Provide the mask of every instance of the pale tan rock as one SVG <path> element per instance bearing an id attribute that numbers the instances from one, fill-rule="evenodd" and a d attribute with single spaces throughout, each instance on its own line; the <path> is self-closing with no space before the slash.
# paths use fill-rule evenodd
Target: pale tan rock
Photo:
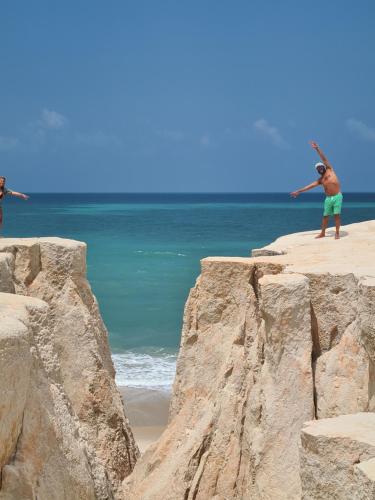
<path id="1" fill-rule="evenodd" d="M 69 401 L 62 389 L 57 357 L 51 348 L 49 337 L 51 336 L 48 305 L 37 299 L 0 293 L 0 392 L 1 396 L 0 409 L 0 467 L 1 473 L 0 496 L 1 500 L 51 499 L 96 498 L 92 471 L 87 459 L 85 444 L 79 433 L 79 423 L 72 413 Z"/>
<path id="2" fill-rule="evenodd" d="M 315 373 L 315 381 L 317 400 L 317 407 L 316 412 L 318 418 L 326 418 L 340 415 L 372 410 L 373 404 L 373 397 L 371 385 L 371 362 L 360 340 L 360 329 L 356 321 L 349 326 L 338 344 L 317 359 Z"/>
<path id="3" fill-rule="evenodd" d="M 356 493 L 357 499 L 366 500 L 373 500 L 375 497 L 375 458 L 373 458 L 359 463 L 354 466 L 354 474 L 355 478 L 354 482 L 359 486 Z"/>
<path id="4" fill-rule="evenodd" d="M 317 336 L 318 340 L 317 355 L 326 352 L 337 345 L 347 328 L 353 323 L 356 318 L 358 306 L 358 279 L 351 273 L 344 274 L 324 273 L 306 273 L 309 279 L 310 294 L 311 298 L 312 314 L 316 322 Z"/>
<path id="5" fill-rule="evenodd" d="M 299 498 L 298 449 L 299 431 L 304 421 L 313 417 L 314 410 L 311 362 L 310 303 L 307 277 L 299 275 L 268 275 L 255 280 L 258 270 L 244 262 L 218 262 L 214 259 L 205 259 L 202 263 L 202 273 L 189 298 L 185 311 L 181 350 L 179 356 L 169 426 L 156 445 L 150 448 L 140 460 L 130 478 L 124 482 L 124 497 L 148 499 L 267 498 Z M 277 269 L 271 265 L 268 271 L 273 272 Z"/>
<path id="6" fill-rule="evenodd" d="M 32 238 L 28 239 L 0 239 L 0 263 L 4 261 L 4 268 L 0 276 L 7 278 L 0 284 L 0 289 L 9 288 L 9 280 L 17 293 L 43 299 L 49 306 L 49 322 L 50 334 L 44 338 L 44 370 L 48 367 L 54 370 L 56 357 L 62 391 L 70 406 L 70 410 L 79 423 L 77 427 L 84 446 L 95 489 L 95 498 L 108 498 L 117 497 L 122 480 L 131 472 L 139 453 L 126 418 L 121 397 L 114 380 L 114 370 L 110 354 L 107 332 L 101 318 L 96 300 L 86 279 L 86 247 L 84 243 L 56 238 Z"/>
<path id="7" fill-rule="evenodd" d="M 350 415 L 344 415 L 329 419 L 324 419 L 306 423 L 302 429 L 301 438 L 301 474 L 303 494 L 302 498 L 306 500 L 373 500 L 375 492 L 375 413 L 358 413 Z"/>
<path id="8" fill-rule="evenodd" d="M 7 310 L 1 302 L 2 293 L 0 295 L 0 409 L 0 470 L 7 463 L 14 451 L 14 447 L 21 430 L 23 415 L 28 389 L 28 378 L 32 362 L 28 337 L 28 327 L 18 319 L 16 315 L 28 316 L 21 301 L 15 301 L 13 310 Z"/>
<path id="9" fill-rule="evenodd" d="M 183 329 L 171 404 L 169 425 L 156 444 L 150 447 L 138 462 L 133 472 L 123 483 L 124 498 L 148 500 L 231 499 L 301 499 L 297 445 L 302 422 L 317 416 L 322 417 L 373 409 L 374 405 L 374 387 L 375 334 L 374 327 L 375 221 L 342 227 L 342 240 L 337 241 L 332 237 L 316 241 L 313 231 L 282 237 L 264 250 L 258 249 L 253 258 L 213 257 L 202 260 L 202 272 L 190 294 L 185 310 Z M 362 475 L 362 491 L 372 491 L 371 467 L 357 467 L 355 474 Z"/>
<path id="10" fill-rule="evenodd" d="M 8 253 L 0 253 L 0 292 L 5 292 L 14 293 L 13 272 L 12 273 L 13 265 L 13 255 Z"/>
<path id="11" fill-rule="evenodd" d="M 375 363 L 375 277 L 366 277 L 359 282 L 359 305 L 358 310 L 360 330 L 361 330 L 361 338 L 364 346 L 372 362 Z"/>
<path id="12" fill-rule="evenodd" d="M 251 459 L 244 476 L 251 474 L 253 478 L 252 482 L 248 482 L 245 492 L 247 498 L 299 499 L 301 491 L 299 472 L 299 456 L 298 452 L 299 432 L 304 421 L 314 418 L 313 384 L 311 360 L 312 344 L 310 321 L 310 307 L 309 280 L 304 276 L 296 274 L 266 275 L 259 280 L 260 290 L 260 305 L 264 330 L 260 332 L 264 337 L 264 361 L 261 367 L 260 376 L 256 384 L 259 388 L 259 401 L 254 400 L 249 394 L 248 405 L 248 418 L 244 427 L 244 436 L 248 441 L 248 447 L 255 463 Z M 254 411 L 259 412 L 255 419 Z"/>
<path id="13" fill-rule="evenodd" d="M 85 245 L 55 238 L 0 241 L 0 289 L 41 298 L 49 305 L 27 306 L 21 320 L 12 325 L 6 313 L 3 358 L 10 382 L 19 391 L 19 404 L 12 408 L 12 394 L 5 394 L 0 411 L 9 416 L 0 435 L 6 444 L 1 452 L 3 498 L 31 498 L 36 492 L 41 500 L 51 499 L 51 484 L 58 498 L 100 498 L 156 500 L 301 499 L 297 444 L 302 423 L 315 415 L 322 417 L 374 409 L 375 312 L 375 222 L 344 226 L 341 240 L 315 240 L 311 232 L 283 237 L 265 249 L 258 250 L 255 258 L 215 257 L 202 260 L 202 272 L 186 303 L 181 344 L 167 430 L 140 458 L 132 474 L 123 481 L 121 492 L 118 486 L 131 469 L 138 455 L 113 380 L 113 369 L 107 342 L 107 335 L 85 276 Z M 364 416 L 349 415 L 330 425 L 326 419 L 308 423 L 302 434 L 306 444 L 303 479 L 304 498 L 339 498 L 345 484 L 355 498 L 373 499 L 375 472 L 370 413 Z M 17 380 L 10 364 L 20 365 L 19 353 L 31 370 Z M 314 484 L 323 463 L 319 479 L 323 485 L 322 497 Z M 320 422 L 325 422 L 320 434 L 310 429 Z M 39 438 L 39 427 L 46 428 L 46 439 Z M 350 462 L 360 450 L 359 463 Z"/>
<path id="14" fill-rule="evenodd" d="M 256 331 L 256 316 L 254 290 L 250 283 L 253 271 L 251 266 L 233 263 L 222 265 L 212 261 L 204 261 L 202 273 L 186 304 L 184 318 L 184 324 L 171 410 L 170 423 L 157 445 L 151 446 L 142 457 L 140 465 L 132 476 L 131 483 L 124 483 L 124 498 L 148 500 L 189 498 L 213 498 L 235 488 L 240 460 L 241 422 L 246 396 L 246 329 Z"/>
<path id="15" fill-rule="evenodd" d="M 373 255 L 374 255 L 375 220 L 341 226 L 341 240 L 334 240 L 334 229 L 327 230 L 327 237 L 322 239 L 314 239 L 320 230 L 310 231 L 286 235 L 279 238 L 263 249 L 265 250 L 284 254 L 267 257 L 267 261 L 276 262 L 284 266 L 286 271 L 306 274 L 310 273 L 319 274 L 345 275 L 351 273 L 358 278 L 374 275 Z M 264 256 L 254 259 L 264 261 Z"/>

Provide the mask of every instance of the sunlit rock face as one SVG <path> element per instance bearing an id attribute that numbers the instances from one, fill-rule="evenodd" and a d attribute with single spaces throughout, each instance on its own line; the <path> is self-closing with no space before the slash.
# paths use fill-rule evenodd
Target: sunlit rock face
<path id="1" fill-rule="evenodd" d="M 137 463 L 133 473 L 123 481 L 123 498 L 148 500 L 231 499 L 291 499 L 310 498 L 308 491 L 303 490 L 300 467 L 300 433 L 304 422 L 351 413 L 374 411 L 375 320 L 374 316 L 375 236 L 375 221 L 344 226 L 339 242 L 330 236 L 322 240 L 315 240 L 313 233 L 301 233 L 284 237 L 264 249 L 258 249 L 252 258 L 209 257 L 203 260 L 201 274 L 190 294 L 185 309 L 181 342 L 170 410 L 169 425 L 157 443 L 151 446 Z"/>
<path id="2" fill-rule="evenodd" d="M 0 308 L 0 444 L 0 499 L 94 499 L 121 498 L 119 488 L 122 481 L 131 471 L 139 454 L 126 418 L 121 398 L 114 381 L 114 372 L 109 349 L 107 332 L 101 318 L 96 300 L 86 279 L 86 245 L 79 242 L 57 238 L 0 239 L 0 292 Z"/>
<path id="3" fill-rule="evenodd" d="M 333 499 L 352 500 L 370 500 L 375 498 L 375 413 L 358 413 L 308 422 L 302 428 L 301 443 L 301 463 L 302 497 L 307 500 L 329 500 Z"/>

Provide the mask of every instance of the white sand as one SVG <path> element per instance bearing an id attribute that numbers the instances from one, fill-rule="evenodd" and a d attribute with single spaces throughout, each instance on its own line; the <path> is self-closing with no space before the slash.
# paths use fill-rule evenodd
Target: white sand
<path id="1" fill-rule="evenodd" d="M 142 454 L 147 447 L 158 439 L 166 427 L 168 419 L 168 411 L 170 398 L 170 394 L 165 391 L 150 389 L 118 386 L 124 401 L 125 411 L 130 423 L 133 434 L 140 450 Z"/>
<path id="2" fill-rule="evenodd" d="M 137 444 L 142 454 L 146 450 L 148 446 L 157 440 L 165 429 L 165 426 L 146 426 L 144 427 L 132 427 L 133 434 Z"/>

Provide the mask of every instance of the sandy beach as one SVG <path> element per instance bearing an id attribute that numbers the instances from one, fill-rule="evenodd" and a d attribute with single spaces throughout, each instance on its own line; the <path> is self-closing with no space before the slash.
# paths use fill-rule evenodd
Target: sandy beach
<path id="1" fill-rule="evenodd" d="M 132 427 L 133 434 L 140 451 L 142 454 L 148 447 L 148 446 L 155 442 L 160 437 L 164 430 L 166 426 L 142 426 L 140 427 Z"/>
<path id="2" fill-rule="evenodd" d="M 147 447 L 158 439 L 167 425 L 168 415 L 168 410 L 170 398 L 170 393 L 162 390 L 138 388 L 119 386 L 119 389 L 123 398 L 127 416 L 129 419 L 132 430 L 140 450 L 143 453 Z"/>

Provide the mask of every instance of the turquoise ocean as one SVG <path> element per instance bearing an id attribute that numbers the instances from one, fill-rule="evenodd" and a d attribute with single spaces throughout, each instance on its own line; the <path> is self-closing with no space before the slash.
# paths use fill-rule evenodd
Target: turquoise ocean
<path id="1" fill-rule="evenodd" d="M 266 245 L 283 234 L 319 228 L 322 212 L 323 194 L 306 194 L 295 200 L 289 198 L 288 194 L 274 193 L 258 194 L 32 194 L 27 202 L 9 197 L 4 202 L 4 237 L 57 236 L 85 241 L 88 246 L 87 258 L 89 279 L 100 306 L 101 312 L 107 327 L 119 384 L 131 387 L 169 389 L 173 378 L 177 350 L 179 344 L 184 304 L 190 289 L 194 284 L 200 269 L 200 259 L 207 256 L 249 256 L 251 249 Z M 343 225 L 375 218 L 375 193 L 350 193 L 344 194 Z"/>

